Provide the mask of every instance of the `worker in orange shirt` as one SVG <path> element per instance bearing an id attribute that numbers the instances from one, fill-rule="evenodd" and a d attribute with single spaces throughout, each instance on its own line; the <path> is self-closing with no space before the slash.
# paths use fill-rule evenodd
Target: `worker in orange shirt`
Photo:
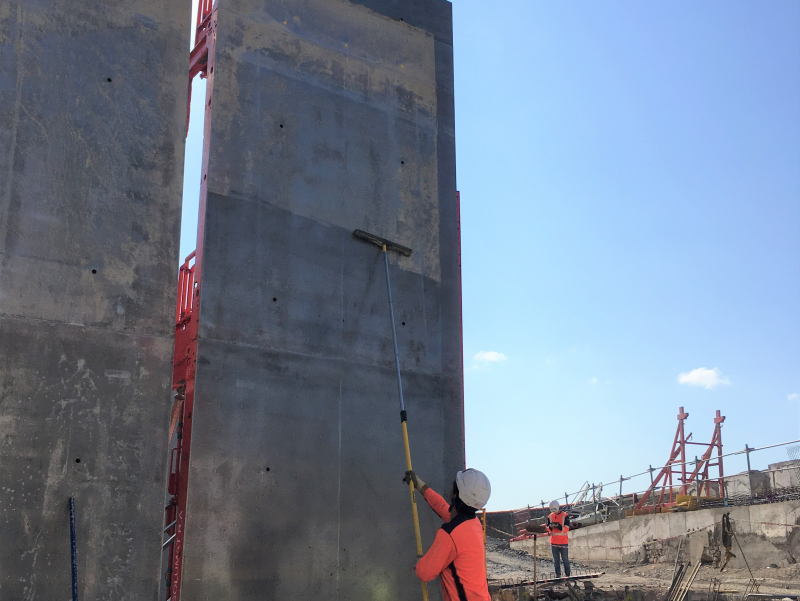
<path id="1" fill-rule="evenodd" d="M 554 563 L 554 567 L 556 578 L 561 578 L 561 564 L 563 561 L 565 577 L 570 577 L 570 567 L 568 555 L 568 544 L 569 542 L 568 533 L 570 529 L 570 519 L 567 512 L 561 510 L 558 502 L 554 500 L 549 505 L 551 512 L 547 519 L 547 528 L 550 535 L 550 542 Z"/>
<path id="2" fill-rule="evenodd" d="M 412 471 L 407 471 L 403 482 L 412 481 L 416 489 L 420 491 L 430 506 L 445 522 L 437 532 L 432 546 L 417 563 L 415 569 L 416 575 L 426 583 L 440 576 L 444 601 L 490 601 L 486 569 L 483 530 L 476 513 L 487 504 L 491 491 L 490 482 L 482 472 L 472 469 L 458 472 L 452 486 L 449 504 L 444 498 L 429 487 Z"/>

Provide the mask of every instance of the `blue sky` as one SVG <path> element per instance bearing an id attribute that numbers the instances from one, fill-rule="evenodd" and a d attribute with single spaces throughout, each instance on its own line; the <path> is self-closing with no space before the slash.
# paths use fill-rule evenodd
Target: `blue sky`
<path id="1" fill-rule="evenodd" d="M 606 482 L 666 461 L 682 404 L 691 415 L 686 425 L 698 441 L 710 440 L 716 408 L 727 416 L 722 438 L 726 451 L 796 439 L 799 433 L 798 401 L 787 397 L 799 391 L 800 223 L 800 5 L 795 2 L 496 2 L 488 15 L 485 1 L 455 0 L 454 7 L 458 186 L 461 191 L 467 447 L 468 464 L 487 471 L 495 487 L 490 509 L 520 507 L 578 490 L 584 481 Z M 753 455 L 754 468 L 788 458 L 784 449 Z M 687 377 L 713 388 L 679 383 L 679 375 L 700 368 L 719 371 Z M 478 352 L 503 353 L 504 361 L 474 360 Z M 627 491 L 645 488 L 648 477 L 624 484 Z M 730 472 L 744 469 L 743 457 L 728 462 Z"/>
<path id="2" fill-rule="evenodd" d="M 690 414 L 686 427 L 699 442 L 710 439 L 716 408 L 728 417 L 722 434 L 726 452 L 800 438 L 800 384 L 800 4 L 794 1 L 748 2 L 574 2 L 455 0 L 453 4 L 458 188 L 461 192 L 467 464 L 485 471 L 494 485 L 490 511 L 534 504 L 578 490 L 584 481 L 607 482 L 666 461 L 682 404 Z M 182 257 L 194 249 L 202 130 L 197 118 L 188 136 Z M 787 458 L 784 448 L 752 455 L 755 469 Z M 194 86 L 195 114 L 202 115 L 203 84 Z M 743 456 L 726 462 L 728 473 L 744 470 Z M 650 478 L 625 483 L 625 490 L 642 490 Z"/>

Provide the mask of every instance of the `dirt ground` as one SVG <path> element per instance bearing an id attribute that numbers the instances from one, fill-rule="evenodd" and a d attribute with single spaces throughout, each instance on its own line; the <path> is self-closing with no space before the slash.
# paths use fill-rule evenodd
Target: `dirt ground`
<path id="1" fill-rule="evenodd" d="M 637 589 L 669 589 L 674 566 L 665 564 L 641 564 L 596 563 L 586 564 L 573 562 L 573 576 L 581 570 L 585 573 L 603 571 L 604 575 L 592 581 L 598 588 L 624 591 L 625 586 Z M 487 565 L 490 584 L 500 584 L 505 581 L 533 580 L 533 557 L 524 552 L 511 549 L 507 541 L 489 538 L 487 542 Z M 800 595 L 800 563 L 783 568 L 766 568 L 753 571 L 753 576 L 760 584 L 759 592 L 770 594 Z M 713 577 L 721 581 L 721 592 L 728 592 L 729 596 L 743 593 L 750 577 L 746 569 L 720 571 L 705 565 L 700 571 L 691 590 L 707 591 Z M 553 559 L 538 559 L 537 579 L 553 574 Z"/>

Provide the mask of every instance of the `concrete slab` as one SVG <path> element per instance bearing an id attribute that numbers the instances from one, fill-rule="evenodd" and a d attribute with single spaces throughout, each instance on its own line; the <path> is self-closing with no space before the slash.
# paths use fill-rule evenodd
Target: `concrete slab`
<path id="1" fill-rule="evenodd" d="M 452 48 L 438 39 L 451 29 L 449 4 L 431 1 L 411 6 L 419 24 L 436 23 L 430 31 L 380 13 L 398 8 L 395 3 L 364 5 L 336 0 L 289 1 L 267 5 L 253 0 L 232 0 L 219 7 L 203 249 L 197 374 L 182 591 L 186 599 L 284 599 L 304 596 L 317 599 L 419 599 L 420 589 L 412 570 L 416 558 L 408 492 L 400 480 L 405 470 L 383 260 L 379 250 L 352 238 L 353 229 L 365 229 L 415 249 L 410 258 L 389 257 L 413 462 L 424 479 L 441 492 L 463 466 L 463 426 L 458 239 L 452 100 Z M 420 507 L 424 544 L 429 546 L 440 523 L 424 503 Z M 430 587 L 431 599 L 440 598 L 436 583 Z"/>
<path id="2" fill-rule="evenodd" d="M 0 506 L 4 515 L 0 523 L 0 596 L 10 599 L 67 598 L 71 591 L 68 497 L 75 496 L 77 516 L 79 596 L 88 599 L 153 599 L 158 589 L 166 458 L 182 182 L 189 0 L 165 3 L 154 0 L 52 2 L 29 0 L 11 0 L 0 5 L 0 354 L 5 358 L 0 369 Z"/>

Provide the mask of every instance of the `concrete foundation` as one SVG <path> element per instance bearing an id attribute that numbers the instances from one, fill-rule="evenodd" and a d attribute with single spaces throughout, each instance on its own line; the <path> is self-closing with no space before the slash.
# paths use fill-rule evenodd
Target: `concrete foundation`
<path id="1" fill-rule="evenodd" d="M 0 357 L 0 599 L 70 599 L 71 575 L 68 499 L 74 496 L 77 513 L 78 594 L 81 599 L 155 599 L 158 583 L 163 512 L 182 182 L 189 0 L 63 1 L 12 0 L 0 3 Z"/>
<path id="2" fill-rule="evenodd" d="M 591 526 L 570 532 L 570 558 L 579 561 L 644 562 L 674 562 L 680 545 L 682 561 L 697 562 L 704 551 L 715 560 L 724 559 L 725 550 L 722 546 L 720 522 L 724 513 L 729 512 L 734 529 L 751 568 L 756 569 L 775 564 L 781 567 L 795 563 L 800 556 L 800 500 L 779 503 L 729 508 L 707 509 L 689 512 L 646 515 Z M 729 562 L 731 568 L 746 567 L 735 541 L 732 550 L 738 557 Z M 550 552 L 547 537 L 537 539 L 537 553 L 549 556 Z M 533 540 L 511 542 L 511 548 L 532 552 Z"/>
<path id="3" fill-rule="evenodd" d="M 380 250 L 352 238 L 354 228 L 366 230 L 413 248 L 410 258 L 389 257 L 414 468 L 437 490 L 447 489 L 464 462 L 458 209 L 456 197 L 450 4 L 441 0 L 354 3 L 335 0 L 293 0 L 266 3 L 253 0 L 228 0 L 219 6 L 210 131 L 202 263 L 197 371 L 182 590 L 183 599 L 418 599 L 421 591 L 412 569 L 416 559 L 408 491 L 401 480 L 405 468 L 383 260 Z M 440 522 L 422 501 L 420 508 L 424 545 L 429 546 Z M 438 584 L 429 587 L 432 599 L 439 598 Z"/>

